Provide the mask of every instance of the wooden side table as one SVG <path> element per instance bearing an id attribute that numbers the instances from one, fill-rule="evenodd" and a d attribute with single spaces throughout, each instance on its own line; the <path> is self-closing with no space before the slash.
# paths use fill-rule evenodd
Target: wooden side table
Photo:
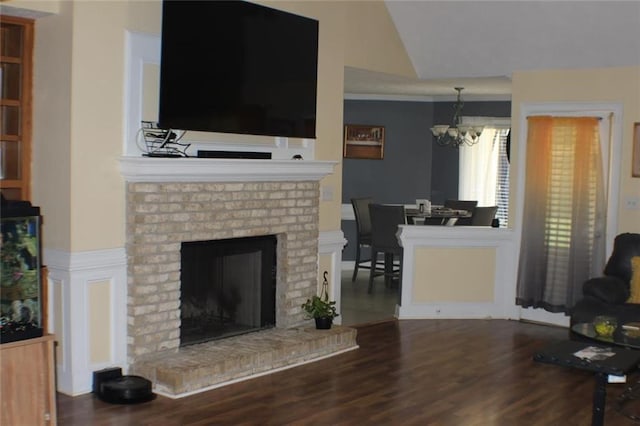
<path id="1" fill-rule="evenodd" d="M 583 342 L 571 341 L 562 341 L 553 344 L 534 354 L 534 361 L 595 372 L 595 384 L 592 409 L 592 426 L 604 426 L 604 413 L 606 398 L 606 386 L 609 375 L 621 376 L 629 373 L 636 369 L 640 363 L 640 351 L 619 347 L 614 347 Z M 587 360 L 573 355 L 577 352 L 588 347 L 598 347 L 615 354 L 603 360 Z"/>

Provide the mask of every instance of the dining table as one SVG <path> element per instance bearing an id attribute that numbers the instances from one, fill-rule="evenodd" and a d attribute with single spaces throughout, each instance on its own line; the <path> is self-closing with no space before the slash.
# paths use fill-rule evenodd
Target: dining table
<path id="1" fill-rule="evenodd" d="M 407 219 L 407 224 L 426 225 L 453 225 L 459 218 L 470 218 L 472 214 L 466 210 L 452 209 L 447 207 L 436 205 L 432 205 L 430 209 L 422 209 L 410 207 L 405 207 L 405 212 Z"/>

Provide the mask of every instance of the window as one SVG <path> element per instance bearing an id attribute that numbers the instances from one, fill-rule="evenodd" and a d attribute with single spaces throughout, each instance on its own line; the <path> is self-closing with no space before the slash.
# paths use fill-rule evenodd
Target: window
<path id="1" fill-rule="evenodd" d="M 509 187 L 509 162 L 507 154 L 507 143 L 509 132 L 509 119 L 473 118 L 463 118 L 463 123 L 476 125 L 489 122 L 491 124 L 486 124 L 478 143 L 470 147 L 464 146 L 459 148 L 459 188 L 458 195 L 460 199 L 478 200 L 478 206 L 499 206 L 496 216 L 499 220 L 500 227 L 508 227 Z"/>

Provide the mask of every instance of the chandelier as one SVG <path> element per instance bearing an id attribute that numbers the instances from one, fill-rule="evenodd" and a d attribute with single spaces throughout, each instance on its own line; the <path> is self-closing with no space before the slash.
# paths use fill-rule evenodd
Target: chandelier
<path id="1" fill-rule="evenodd" d="M 457 148 L 462 145 L 471 146 L 475 144 L 479 141 L 479 137 L 483 129 L 483 126 L 469 126 L 461 124 L 461 115 L 464 104 L 461 98 L 461 91 L 465 88 L 459 87 L 455 87 L 457 94 L 457 100 L 454 107 L 455 111 L 452 125 L 434 125 L 431 129 L 436 143 L 440 146 L 449 146 Z"/>

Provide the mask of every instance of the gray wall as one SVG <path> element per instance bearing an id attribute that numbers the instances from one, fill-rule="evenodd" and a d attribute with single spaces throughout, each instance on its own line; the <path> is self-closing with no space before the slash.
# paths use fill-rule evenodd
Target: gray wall
<path id="1" fill-rule="evenodd" d="M 457 198 L 458 184 L 458 150 L 446 147 L 440 147 L 435 144 L 430 129 L 434 123 L 443 124 L 451 124 L 454 111 L 454 102 L 424 102 L 345 100 L 344 107 L 344 124 L 378 125 L 385 126 L 385 139 L 384 158 L 380 160 L 358 159 L 343 158 L 342 204 L 349 204 L 352 197 L 371 196 L 376 203 L 393 203 L 412 204 L 418 198 L 430 199 L 437 204 L 442 204 L 446 198 Z M 466 102 L 464 108 L 464 116 L 479 116 L 510 117 L 511 102 Z M 348 243 L 343 252 L 343 260 L 353 260 L 355 256 L 355 221 L 342 221 L 342 230 Z"/>
<path id="2" fill-rule="evenodd" d="M 344 124 L 380 125 L 385 127 L 384 159 L 378 160 L 344 158 L 343 163 L 343 184 L 342 203 L 349 203 L 352 197 L 372 196 L 375 202 L 386 203 L 407 203 L 418 198 L 428 198 L 431 185 L 431 143 L 430 130 L 433 104 L 418 102 L 381 101 L 345 101 Z"/>

